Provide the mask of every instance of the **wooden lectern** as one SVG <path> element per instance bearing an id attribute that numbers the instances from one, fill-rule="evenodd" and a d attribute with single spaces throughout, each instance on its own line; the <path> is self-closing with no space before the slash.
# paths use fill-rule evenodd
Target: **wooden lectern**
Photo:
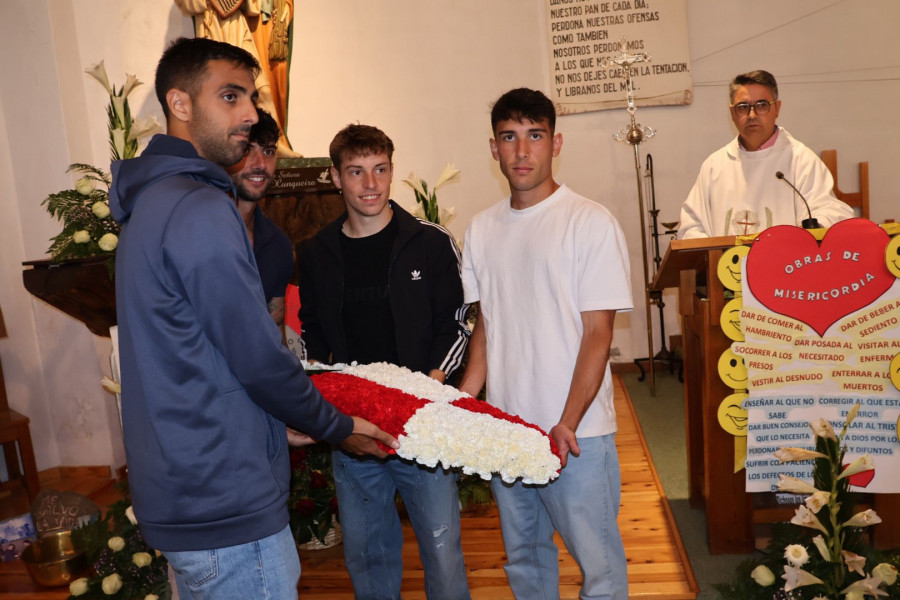
<path id="1" fill-rule="evenodd" d="M 754 550 L 754 524 L 789 521 L 794 513 L 795 505 L 774 505 L 764 499 L 772 494 L 753 494 L 745 492 L 745 470 L 734 473 L 734 437 L 719 427 L 717 416 L 718 406 L 724 398 L 734 392 L 718 376 L 718 361 L 721 353 L 733 343 L 721 330 L 720 315 L 725 304 L 724 290 L 715 273 L 722 253 L 736 244 L 733 235 L 702 239 L 672 240 L 650 289 L 678 288 L 679 313 L 681 317 L 689 500 L 693 508 L 705 508 L 707 523 L 707 538 L 711 554 L 748 553 Z M 900 547 L 900 494 L 866 495 L 870 503 L 861 502 L 859 510 L 873 507 L 884 521 L 872 529 L 873 544 L 880 548 Z"/>
<path id="2" fill-rule="evenodd" d="M 720 329 L 719 318 L 725 303 L 723 286 L 717 281 L 716 270 L 719 259 L 724 251 L 734 246 L 734 236 L 672 241 L 654 280 L 651 285 L 652 289 L 679 288 L 678 301 L 681 318 L 687 455 L 690 505 L 695 508 L 705 507 L 709 548 L 712 554 L 753 552 L 752 496 L 745 491 L 744 471 L 734 474 L 734 438 L 719 426 L 717 418 L 718 404 L 734 391 L 723 383 L 718 374 L 718 359 L 731 342 Z"/>

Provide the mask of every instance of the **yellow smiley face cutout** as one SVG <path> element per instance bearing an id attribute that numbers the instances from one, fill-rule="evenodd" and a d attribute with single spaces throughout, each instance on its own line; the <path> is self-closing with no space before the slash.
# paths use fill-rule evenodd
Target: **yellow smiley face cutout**
<path id="1" fill-rule="evenodd" d="M 737 393 L 728 396 L 720 403 L 717 414 L 719 425 L 728 433 L 740 437 L 747 437 L 748 414 L 747 410 L 743 407 L 742 402 L 750 395 L 747 393 Z"/>
<path id="2" fill-rule="evenodd" d="M 742 307 L 742 297 L 736 297 L 727 302 L 724 307 L 720 316 L 720 325 L 723 332 L 728 338 L 734 341 L 743 342 L 745 338 L 740 327 L 740 314 Z"/>
<path id="3" fill-rule="evenodd" d="M 885 253 L 886 265 L 891 274 L 900 279 L 900 234 L 893 236 L 886 247 Z"/>
<path id="4" fill-rule="evenodd" d="M 718 372 L 721 379 L 727 386 L 737 390 L 747 390 L 748 372 L 743 358 L 737 355 L 728 347 L 721 355 L 718 362 Z"/>
<path id="5" fill-rule="evenodd" d="M 896 354 L 890 362 L 889 369 L 890 380 L 894 387 L 898 390 L 900 390 L 900 353 Z"/>
<path id="6" fill-rule="evenodd" d="M 718 263 L 717 270 L 717 274 L 718 278 L 724 287 L 729 290 L 740 292 L 742 279 L 741 262 L 749 253 L 750 246 L 735 246 L 724 252 Z"/>

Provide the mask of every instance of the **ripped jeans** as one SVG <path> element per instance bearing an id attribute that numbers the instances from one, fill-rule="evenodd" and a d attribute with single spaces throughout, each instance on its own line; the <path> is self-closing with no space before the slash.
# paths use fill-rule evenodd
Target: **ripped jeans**
<path id="1" fill-rule="evenodd" d="M 400 492 L 418 542 L 420 557 L 424 568 L 426 597 L 430 600 L 470 600 L 460 539 L 459 504 L 455 474 L 439 467 L 430 469 L 395 456 L 382 460 L 371 458 L 357 458 L 336 449 L 333 453 L 333 465 L 343 536 L 344 556 L 357 600 L 399 600 L 403 567 L 401 555 L 403 540 L 402 529 L 394 499 L 396 490 Z"/>

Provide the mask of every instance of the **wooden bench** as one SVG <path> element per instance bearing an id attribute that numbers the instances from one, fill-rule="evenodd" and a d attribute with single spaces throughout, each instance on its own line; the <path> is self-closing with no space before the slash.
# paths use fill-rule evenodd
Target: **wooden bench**
<path id="1" fill-rule="evenodd" d="M 0 445 L 2 445 L 7 473 L 10 481 L 20 480 L 25 488 L 28 495 L 29 501 L 33 501 L 40 490 L 40 486 L 30 431 L 29 418 L 9 408 L 8 400 L 1 362 L 0 363 Z M 7 333 L 1 310 L 0 313 L 0 339 L 7 338 Z"/>

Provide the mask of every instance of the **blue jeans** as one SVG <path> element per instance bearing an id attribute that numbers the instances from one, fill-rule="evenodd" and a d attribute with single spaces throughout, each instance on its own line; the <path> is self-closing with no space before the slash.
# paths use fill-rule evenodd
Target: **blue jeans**
<path id="1" fill-rule="evenodd" d="M 470 599 L 460 539 L 459 504 L 455 474 L 439 467 L 430 469 L 396 457 L 380 460 L 372 458 L 357 458 L 339 451 L 333 451 L 333 466 L 343 537 L 345 561 L 354 589 L 356 600 L 399 600 L 403 567 L 401 556 L 403 540 L 402 529 L 395 502 L 395 493 L 399 491 L 407 511 L 418 542 L 420 557 L 424 568 L 426 597 L 430 600 L 466 600 Z"/>
<path id="2" fill-rule="evenodd" d="M 169 552 L 163 553 L 173 568 L 180 600 L 228 600 L 242 598 L 258 600 L 281 600 L 298 598 L 297 588 L 301 570 L 296 546 L 290 529 L 287 527 L 278 533 L 254 542 L 235 546 L 210 550 Z"/>
<path id="3" fill-rule="evenodd" d="M 568 550 L 579 566 L 584 582 L 580 592 L 581 599 L 628 600 L 628 591 L 625 553 L 616 520 L 620 502 L 621 487 L 619 467 L 614 434 L 580 439 L 581 457 L 570 456 L 558 479 L 544 486 L 523 485 L 520 481 L 507 485 L 498 477 L 493 478 L 491 487 L 499 508 L 503 538 L 508 560 L 504 568 L 516 598 L 524 600 L 547 600 L 559 598 L 558 550 L 553 540 L 554 530 L 559 532 Z"/>

